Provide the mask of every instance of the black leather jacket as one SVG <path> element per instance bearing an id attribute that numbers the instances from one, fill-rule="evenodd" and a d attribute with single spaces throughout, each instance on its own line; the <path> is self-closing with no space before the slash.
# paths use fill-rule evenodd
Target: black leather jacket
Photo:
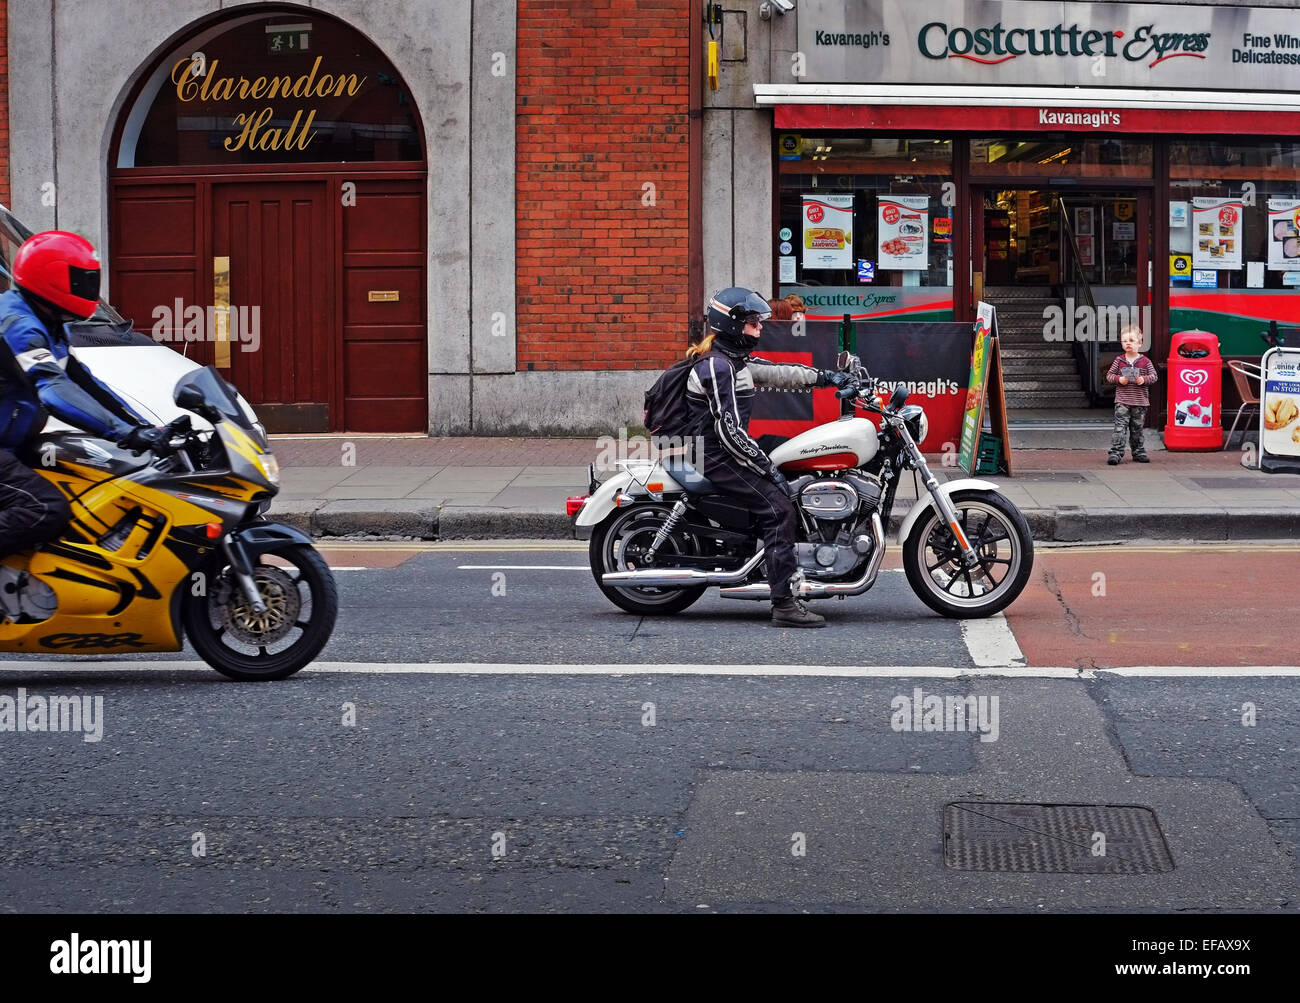
<path id="1" fill-rule="evenodd" d="M 747 432 L 756 386 L 795 390 L 816 387 L 819 382 L 819 371 L 806 366 L 774 363 L 752 356 L 732 356 L 716 350 L 702 355 L 692 370 L 687 383 L 687 398 L 692 410 L 693 426 L 703 432 L 706 448 L 719 447 L 735 462 L 764 476 L 770 476 L 774 468 L 770 460 Z"/>

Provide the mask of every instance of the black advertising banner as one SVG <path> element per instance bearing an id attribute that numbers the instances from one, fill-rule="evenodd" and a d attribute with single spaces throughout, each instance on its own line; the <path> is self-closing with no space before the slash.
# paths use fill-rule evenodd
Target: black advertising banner
<path id="1" fill-rule="evenodd" d="M 910 385 L 909 402 L 925 407 L 929 421 L 929 435 L 920 445 L 924 452 L 941 452 L 946 442 L 956 448 L 972 347 L 972 324 L 948 322 L 913 323 L 865 322 L 856 324 L 858 355 L 884 392 L 901 382 Z M 761 391 L 757 393 L 749 430 L 765 451 L 807 429 L 840 417 L 840 403 L 835 399 L 833 387 L 806 393 L 794 391 Z M 766 321 L 756 355 L 774 362 L 808 365 L 821 369 L 833 369 L 838 352 L 837 321 L 804 321 L 801 335 L 795 334 L 796 321 Z"/>

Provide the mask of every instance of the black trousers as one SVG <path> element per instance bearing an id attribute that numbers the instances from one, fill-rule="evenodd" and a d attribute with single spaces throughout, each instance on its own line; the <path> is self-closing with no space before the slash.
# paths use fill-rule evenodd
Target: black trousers
<path id="1" fill-rule="evenodd" d="M 8 451 L 0 449 L 0 558 L 57 537 L 71 519 L 71 511 L 64 497 L 56 487 L 29 468 Z"/>
<path id="2" fill-rule="evenodd" d="M 792 594 L 791 579 L 798 570 L 794 550 L 797 521 L 793 506 L 783 491 L 767 478 L 739 465 L 719 447 L 717 453 L 705 446 L 703 473 L 716 488 L 744 503 L 754 514 L 762 534 L 765 550 L 764 559 L 773 600 L 790 598 Z"/>

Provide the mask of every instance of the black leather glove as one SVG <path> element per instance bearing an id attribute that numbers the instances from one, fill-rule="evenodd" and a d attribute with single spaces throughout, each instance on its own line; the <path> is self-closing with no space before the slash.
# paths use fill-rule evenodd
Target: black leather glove
<path id="1" fill-rule="evenodd" d="M 166 430 L 150 426 L 139 426 L 118 442 L 117 446 L 130 450 L 134 455 L 138 455 L 145 451 L 157 451 L 166 443 L 167 435 Z"/>
<path id="2" fill-rule="evenodd" d="M 770 478 L 785 495 L 792 500 L 796 498 L 797 494 L 781 472 L 774 467 L 771 472 Z"/>
<path id="3" fill-rule="evenodd" d="M 838 390 L 853 381 L 849 374 L 837 371 L 823 370 L 819 371 L 817 385 L 819 387 L 835 386 Z"/>

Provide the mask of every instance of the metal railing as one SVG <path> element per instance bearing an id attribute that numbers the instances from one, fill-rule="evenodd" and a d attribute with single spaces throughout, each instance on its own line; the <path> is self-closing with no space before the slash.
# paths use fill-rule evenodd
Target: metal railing
<path id="1" fill-rule="evenodd" d="M 1096 303 L 1088 278 L 1080 261 L 1081 257 L 1078 243 L 1072 227 L 1063 197 L 1058 195 L 1056 200 L 1061 220 L 1061 228 L 1067 239 L 1069 251 L 1069 270 L 1062 269 L 1062 293 L 1072 288 L 1074 296 L 1066 295 L 1067 301 L 1072 299 L 1075 304 L 1082 302 L 1086 305 L 1092 317 L 1098 317 Z M 1083 372 L 1084 384 L 1083 388 L 1092 403 L 1097 404 L 1103 397 L 1099 366 L 1100 360 L 1100 349 L 1097 337 L 1084 341 L 1075 341 L 1073 345 L 1076 361 Z"/>

